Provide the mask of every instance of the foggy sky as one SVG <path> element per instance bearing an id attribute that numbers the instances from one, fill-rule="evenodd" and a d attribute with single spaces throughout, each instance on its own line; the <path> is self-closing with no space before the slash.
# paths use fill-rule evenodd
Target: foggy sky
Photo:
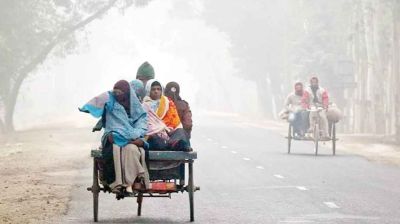
<path id="1" fill-rule="evenodd" d="M 230 53 L 231 44 L 228 36 L 216 28 L 205 23 L 203 19 L 199 16 L 202 11 L 202 2 L 189 0 L 189 10 L 184 10 L 184 16 L 176 12 L 174 1 L 154 1 L 146 7 L 140 8 L 131 7 L 123 15 L 117 10 L 112 10 L 101 19 L 93 22 L 79 33 L 79 44 L 74 54 L 68 55 L 63 58 L 49 57 L 45 62 L 23 85 L 16 108 L 15 123 L 17 130 L 57 122 L 80 125 L 82 121 L 93 122 L 87 115 L 78 113 L 77 108 L 85 103 L 91 98 L 103 92 L 111 89 L 115 82 L 121 79 L 131 80 L 135 78 L 138 66 L 145 61 L 149 61 L 155 68 L 156 76 L 164 85 L 169 81 L 176 81 L 181 84 L 181 96 L 188 101 L 193 109 L 195 118 L 197 113 L 204 110 L 223 110 L 231 112 L 245 111 L 256 112 L 254 83 L 237 78 L 233 75 L 235 71 L 234 62 Z M 241 105 L 237 105 L 239 101 L 245 102 Z M 28 107 L 29 113 L 25 112 Z"/>

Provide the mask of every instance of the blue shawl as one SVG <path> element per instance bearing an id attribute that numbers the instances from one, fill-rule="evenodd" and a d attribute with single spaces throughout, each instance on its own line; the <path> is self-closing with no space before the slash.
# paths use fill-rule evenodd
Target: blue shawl
<path id="1" fill-rule="evenodd" d="M 99 95 L 91 100 L 81 108 L 79 108 L 80 111 L 88 113 L 97 118 L 98 118 L 105 114 L 105 125 L 103 124 L 105 129 L 103 138 L 111 133 L 115 144 L 121 147 L 125 146 L 131 141 L 137 139 L 142 139 L 145 143 L 145 149 L 148 145 L 147 142 L 143 139 L 147 131 L 147 115 L 137 97 L 134 90 L 131 87 L 130 94 L 130 117 L 127 113 L 123 106 L 117 102 L 111 91 Z"/>

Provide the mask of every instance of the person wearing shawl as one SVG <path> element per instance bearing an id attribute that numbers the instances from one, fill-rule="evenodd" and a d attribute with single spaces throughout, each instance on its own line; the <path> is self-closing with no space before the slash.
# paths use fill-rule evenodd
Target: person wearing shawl
<path id="1" fill-rule="evenodd" d="M 135 91 L 136 95 L 140 102 L 142 102 L 145 95 L 144 86 L 143 82 L 141 80 L 135 79 L 137 80 L 132 80 L 130 83 L 131 86 L 134 91 Z"/>
<path id="2" fill-rule="evenodd" d="M 148 81 L 148 80 L 153 79 L 155 78 L 155 74 L 154 69 L 152 65 L 146 61 L 138 68 L 136 78 L 137 79 L 143 82 L 143 84 L 145 87 Z"/>
<path id="3" fill-rule="evenodd" d="M 141 182 L 147 189 L 149 185 L 149 178 L 145 161 L 145 154 L 143 148 L 147 148 L 148 144 L 144 138 L 147 131 L 147 115 L 143 108 L 134 91 L 126 80 L 120 80 L 114 86 L 113 91 L 106 92 L 93 99 L 83 106 L 80 111 L 89 113 L 96 117 L 104 116 L 103 126 L 105 130 L 103 136 L 103 156 L 111 155 L 111 163 L 113 163 L 114 172 L 111 178 L 106 178 L 107 183 L 113 191 L 119 193 L 125 189 L 127 193 L 132 193 L 132 186 L 135 182 Z M 104 151 L 109 144 L 112 150 Z"/>
<path id="4" fill-rule="evenodd" d="M 192 115 L 191 110 L 189 105 L 186 101 L 181 98 L 180 93 L 180 87 L 178 83 L 176 82 L 169 82 L 166 86 L 165 90 L 164 91 L 164 95 L 174 102 L 176 106 L 180 120 L 181 120 L 183 128 L 187 133 L 189 138 L 190 138 L 193 124 L 192 123 Z"/>
<path id="5" fill-rule="evenodd" d="M 191 149 L 189 139 L 187 134 L 182 127 L 182 125 L 174 102 L 162 94 L 163 90 L 161 83 L 158 81 L 153 79 L 148 81 L 145 89 L 146 95 L 143 100 L 143 106 L 148 115 L 148 129 L 147 136 L 150 150 L 161 150 L 184 151 L 188 151 Z"/>

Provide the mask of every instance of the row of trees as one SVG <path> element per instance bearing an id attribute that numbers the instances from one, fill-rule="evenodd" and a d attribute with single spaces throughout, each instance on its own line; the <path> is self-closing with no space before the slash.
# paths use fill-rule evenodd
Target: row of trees
<path id="1" fill-rule="evenodd" d="M 238 76 L 257 82 L 260 105 L 266 117 L 271 117 L 282 104 L 284 96 L 292 89 L 292 84 L 296 79 L 306 81 L 311 74 L 317 74 L 328 89 L 338 105 L 343 109 L 345 117 L 342 123 L 343 130 L 349 132 L 382 134 L 394 136 L 400 141 L 400 94 L 399 81 L 400 73 L 399 62 L 400 2 L 396 0 L 353 0 L 321 1 L 317 0 L 279 1 L 257 1 L 248 2 L 223 0 L 218 2 L 206 0 L 204 17 L 211 24 L 218 27 L 230 36 L 232 43 L 232 54 L 237 58 L 236 65 L 239 69 Z"/>
<path id="2" fill-rule="evenodd" d="M 350 24 L 351 38 L 348 42 L 349 55 L 351 55 L 354 66 L 354 73 L 358 86 L 353 92 L 349 92 L 349 116 L 354 117 L 349 121 L 350 129 L 359 132 L 371 132 L 382 134 L 390 135 L 395 133 L 398 141 L 400 141 L 400 110 L 399 106 L 400 102 L 400 84 L 399 80 L 400 72 L 400 60 L 399 56 L 400 50 L 400 2 L 396 0 L 376 1 L 378 0 L 356 0 L 351 11 Z"/>

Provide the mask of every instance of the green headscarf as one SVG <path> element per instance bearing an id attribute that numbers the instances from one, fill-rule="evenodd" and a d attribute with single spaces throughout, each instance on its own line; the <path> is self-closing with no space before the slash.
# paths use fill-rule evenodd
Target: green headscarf
<path id="1" fill-rule="evenodd" d="M 155 75 L 154 69 L 152 65 L 146 61 L 138 68 L 136 79 L 148 79 L 146 80 L 154 79 Z"/>

